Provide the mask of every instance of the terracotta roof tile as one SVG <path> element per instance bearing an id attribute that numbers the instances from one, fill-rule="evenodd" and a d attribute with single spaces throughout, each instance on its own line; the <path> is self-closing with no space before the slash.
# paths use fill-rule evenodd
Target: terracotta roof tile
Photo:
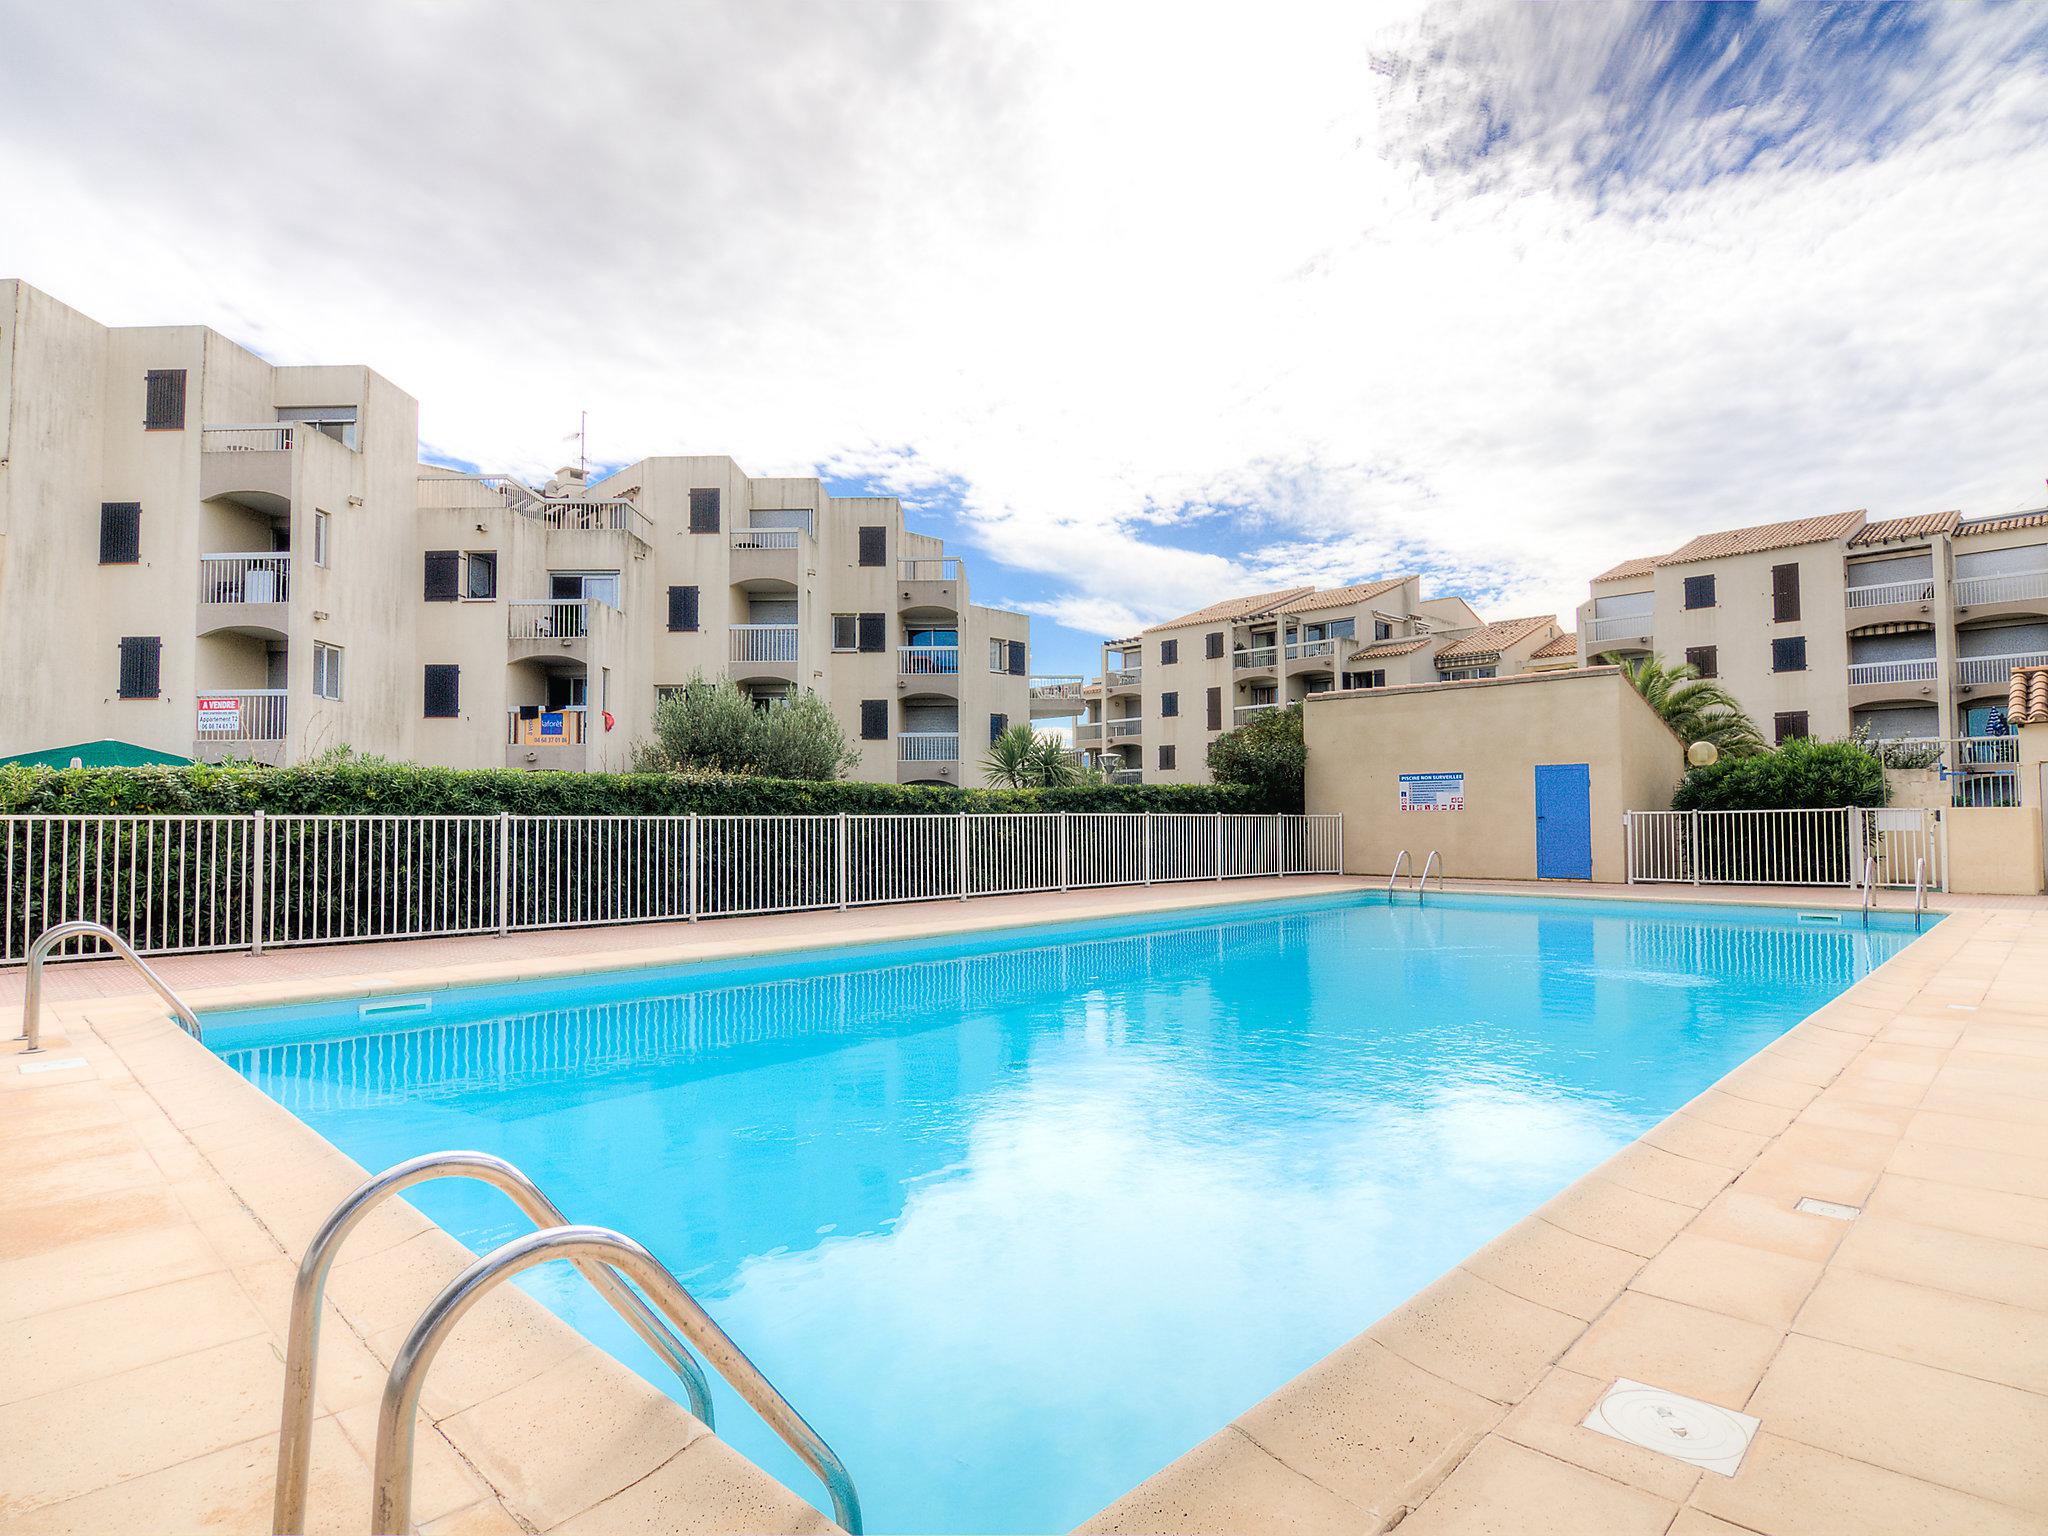
<path id="1" fill-rule="evenodd" d="M 1556 625 L 1555 615 L 1542 615 L 1494 622 L 1455 641 L 1437 654 L 1435 659 L 1440 666 L 1448 662 L 1454 665 L 1498 656 L 1507 647 L 1525 638 L 1538 628 Z"/>
<path id="2" fill-rule="evenodd" d="M 1314 592 L 1313 586 L 1302 585 L 1270 592 L 1227 599 L 1154 626 L 1150 629 L 1174 628 L 1198 623 L 1234 620 L 1268 612 L 1291 599 L 1304 597 Z"/>
<path id="3" fill-rule="evenodd" d="M 1370 582 L 1329 589 L 1313 589 L 1304 597 L 1291 598 L 1259 612 L 1282 611 L 1291 614 L 1345 606 L 1364 601 L 1398 588 L 1414 577 L 1403 575 Z"/>
<path id="4" fill-rule="evenodd" d="M 1890 519 L 1868 523 L 1849 540 L 1851 547 L 1862 547 L 1896 540 L 1952 533 L 1959 522 L 1960 513 L 1951 511 L 1940 513 Z"/>
<path id="5" fill-rule="evenodd" d="M 2048 726 L 2048 667 L 2015 668 L 2009 681 L 2007 718 L 2010 726 Z"/>
<path id="6" fill-rule="evenodd" d="M 1352 653 L 1349 660 L 1353 662 L 1365 660 L 1390 658 L 1408 655 L 1433 643 L 1433 638 L 1428 636 L 1378 641 Z"/>
<path id="7" fill-rule="evenodd" d="M 1566 658 L 1577 658 L 1577 635 L 1572 632 L 1564 632 L 1555 637 L 1531 653 L 1530 660 L 1544 660 Z"/>
<path id="8" fill-rule="evenodd" d="M 1642 557 L 1625 561 L 1592 578 L 1594 584 L 1637 578 L 1650 575 L 1661 557 Z"/>
<path id="9" fill-rule="evenodd" d="M 1777 522 L 1701 535 L 1654 561 L 1659 567 L 1775 550 L 1851 537 L 1866 523 L 1866 513 L 1859 509 L 1825 516 Z"/>
<path id="10" fill-rule="evenodd" d="M 1955 528 L 1955 536 L 1964 537 L 1997 532 L 2012 531 L 2048 525 L 2048 507 L 2001 517 L 1962 522 Z"/>

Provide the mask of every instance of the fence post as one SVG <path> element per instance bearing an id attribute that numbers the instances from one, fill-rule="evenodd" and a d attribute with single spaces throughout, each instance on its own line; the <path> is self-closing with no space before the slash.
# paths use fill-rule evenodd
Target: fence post
<path id="1" fill-rule="evenodd" d="M 848 820 L 847 813 L 841 811 L 836 818 L 835 855 L 835 886 L 838 909 L 844 911 L 848 906 L 848 859 L 847 854 Z"/>
<path id="2" fill-rule="evenodd" d="M 497 859 L 497 876 L 498 932 L 501 937 L 510 932 L 511 850 L 511 817 L 509 811 L 500 811 L 499 816 Z"/>
<path id="3" fill-rule="evenodd" d="M 1070 813 L 1062 811 L 1057 814 L 1059 818 L 1058 833 L 1058 853 L 1060 880 L 1060 888 L 1064 892 L 1070 889 Z"/>
<path id="4" fill-rule="evenodd" d="M 1273 858 L 1275 875 L 1283 876 L 1288 873 L 1287 866 L 1284 813 L 1275 813 L 1273 819 Z"/>
<path id="5" fill-rule="evenodd" d="M 1696 887 L 1702 883 L 1701 866 L 1700 818 L 1702 813 L 1696 810 L 1689 813 L 1689 835 L 1692 882 Z"/>
<path id="6" fill-rule="evenodd" d="M 964 902 L 968 895 L 968 840 L 967 815 L 964 811 L 958 814 L 957 836 L 958 884 L 957 899 Z"/>
<path id="7" fill-rule="evenodd" d="M 1152 853 L 1153 849 L 1152 822 L 1152 813 L 1149 809 L 1142 813 L 1143 884 L 1148 885 L 1153 884 L 1153 870 Z"/>
<path id="8" fill-rule="evenodd" d="M 1853 807 L 1844 807 L 1842 811 L 1843 819 L 1843 838 L 1846 861 L 1847 883 L 1852 887 L 1860 884 L 1863 862 L 1855 827 L 1858 810 Z"/>
<path id="9" fill-rule="evenodd" d="M 1635 876 L 1636 871 L 1635 842 L 1633 835 L 1632 812 L 1624 810 L 1625 883 L 1632 885 L 1636 883 Z"/>
<path id="10" fill-rule="evenodd" d="M 1336 815 L 1335 842 L 1336 848 L 1335 873 L 1340 876 L 1346 873 L 1344 850 L 1344 817 L 1340 811 Z"/>
<path id="11" fill-rule="evenodd" d="M 249 893 L 249 924 L 251 953 L 259 956 L 263 951 L 263 938 L 267 912 L 265 899 L 265 847 L 266 813 L 260 808 L 253 813 L 250 834 L 249 871 L 245 882 Z"/>
<path id="12" fill-rule="evenodd" d="M 698 922 L 697 881 L 700 856 L 700 814 L 692 812 L 687 816 L 684 865 L 684 904 L 687 920 L 692 923 Z"/>
<path id="13" fill-rule="evenodd" d="M 1212 813 L 1214 838 L 1214 879 L 1221 881 L 1224 877 L 1224 813 Z"/>

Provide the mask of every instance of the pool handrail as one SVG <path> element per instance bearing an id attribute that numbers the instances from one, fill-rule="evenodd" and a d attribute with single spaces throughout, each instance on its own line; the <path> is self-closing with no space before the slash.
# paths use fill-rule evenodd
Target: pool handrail
<path id="1" fill-rule="evenodd" d="M 305 1531 L 322 1301 L 327 1278 L 343 1242 L 378 1203 L 405 1188 L 444 1177 L 470 1178 L 500 1190 L 540 1229 L 568 1226 L 567 1218 L 525 1174 L 510 1162 L 484 1152 L 456 1150 L 429 1154 L 397 1163 L 364 1183 L 337 1206 L 310 1241 L 293 1283 L 273 1511 L 273 1532 L 282 1536 Z M 579 1259 L 577 1268 L 629 1325 L 682 1379 L 691 1412 L 709 1427 L 714 1423 L 708 1382 L 698 1362 L 637 1294 L 602 1262 Z"/>
<path id="2" fill-rule="evenodd" d="M 1444 878 L 1438 851 L 1433 848 L 1428 855 L 1421 874 L 1415 878 L 1415 888 L 1418 899 L 1418 906 L 1422 903 L 1430 873 L 1434 868 L 1438 880 L 1440 896 L 1444 890 Z"/>
<path id="3" fill-rule="evenodd" d="M 40 1052 L 42 977 L 43 966 L 51 949 L 70 938 L 90 936 L 113 948 L 118 958 L 125 959 L 170 1008 L 181 1026 L 195 1039 L 201 1039 L 201 1026 L 195 1013 L 116 931 L 106 925 L 86 920 L 73 920 L 57 924 L 44 931 L 33 944 L 28 954 L 25 983 L 22 1039 L 27 1042 L 23 1054 Z"/>
<path id="4" fill-rule="evenodd" d="M 1391 905 L 1394 899 L 1395 892 L 1401 869 L 1404 864 L 1410 862 L 1408 850 L 1404 847 L 1398 853 L 1388 880 L 1386 890 L 1387 902 Z"/>
<path id="5" fill-rule="evenodd" d="M 1877 861 L 1874 855 L 1867 855 L 1863 868 L 1862 926 L 1867 929 L 1872 902 Z"/>
<path id="6" fill-rule="evenodd" d="M 1925 883 L 1926 867 L 1926 858 L 1924 853 L 1916 858 L 1915 898 L 1915 931 L 1921 930 L 1925 901 L 1926 887 Z"/>
<path id="7" fill-rule="evenodd" d="M 838 1456 L 741 1351 L 680 1282 L 644 1246 L 613 1230 L 588 1226 L 561 1226 L 516 1237 L 474 1261 L 429 1303 L 395 1354 L 381 1400 L 375 1449 L 370 1532 L 410 1531 L 414 1433 L 424 1377 L 444 1342 L 464 1314 L 498 1284 L 523 1270 L 558 1259 L 608 1266 L 636 1282 L 668 1321 L 679 1329 L 825 1485 L 837 1523 L 852 1536 L 862 1536 L 861 1510 L 852 1479 Z"/>

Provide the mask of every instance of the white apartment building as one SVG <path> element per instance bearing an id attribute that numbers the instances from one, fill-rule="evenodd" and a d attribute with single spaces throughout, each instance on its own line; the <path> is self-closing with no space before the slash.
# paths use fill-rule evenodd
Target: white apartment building
<path id="1" fill-rule="evenodd" d="M 965 566 L 936 539 L 907 530 L 895 499 L 832 497 L 815 478 L 753 478 L 726 457 L 648 458 L 589 486 L 567 471 L 537 491 L 509 477 L 460 474 L 419 463 L 416 402 L 365 367 L 276 367 L 207 328 L 106 328 L 23 283 L 0 282 L 0 743 L 0 756 L 108 739 L 182 757 L 297 762 L 335 747 L 446 766 L 619 769 L 649 736 L 659 695 L 697 675 L 731 678 L 764 703 L 806 688 L 826 699 L 860 750 L 859 779 L 976 784 L 988 736 L 1030 715 L 1028 618 L 971 602 Z"/>
<path id="2" fill-rule="evenodd" d="M 1609 652 L 1689 663 L 1725 684 L 1770 740 L 1805 734 L 1837 738 L 1863 727 L 1875 737 L 1937 745 L 1956 769 L 1996 756 L 2007 731 L 2006 692 L 2013 668 L 2048 663 L 2048 508 L 1969 520 L 1954 512 L 1874 521 L 1854 511 L 1701 535 L 1667 554 L 1627 561 L 1595 577 L 1578 622 L 1582 659 L 1590 664 Z"/>
<path id="3" fill-rule="evenodd" d="M 1421 598 L 1419 576 L 1404 575 L 1332 589 L 1301 586 L 1229 599 L 1104 645 L 1102 677 L 1086 689 L 1087 713 L 1076 729 L 1076 749 L 1123 781 L 1207 783 L 1207 748 L 1216 737 L 1267 712 L 1332 689 L 1381 687 L 1519 672 L 1563 633 L 1552 616 L 1487 624 L 1462 597 Z"/>

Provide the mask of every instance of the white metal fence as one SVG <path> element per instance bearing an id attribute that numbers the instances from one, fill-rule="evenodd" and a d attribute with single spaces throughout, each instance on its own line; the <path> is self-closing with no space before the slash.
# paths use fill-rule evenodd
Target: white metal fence
<path id="1" fill-rule="evenodd" d="M 267 815 L 246 816 L 0 816 L 0 964 L 22 962 L 38 935 L 59 922 L 82 919 L 113 926 L 141 952 L 159 954 L 687 919 L 1092 887 L 1341 871 L 1341 816 L 1108 813 L 751 816 Z"/>
<path id="2" fill-rule="evenodd" d="M 1932 812 L 1918 807 L 1735 811 L 1632 811 L 1624 814 L 1629 883 L 1756 884 L 1846 886 L 1860 885 L 1868 858 L 1876 860 L 1875 877 L 1879 885 L 1912 887 L 1921 858 L 1925 860 L 1928 888 L 1939 888 L 1942 878 L 1938 828 Z"/>

